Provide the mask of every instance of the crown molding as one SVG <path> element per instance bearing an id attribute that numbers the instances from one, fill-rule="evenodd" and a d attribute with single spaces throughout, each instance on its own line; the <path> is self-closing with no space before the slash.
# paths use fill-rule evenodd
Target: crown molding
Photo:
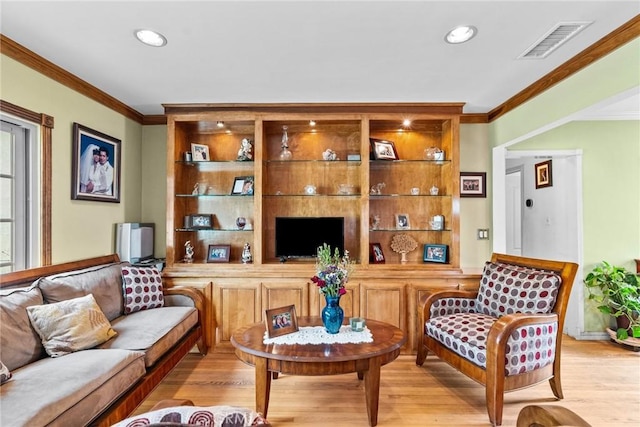
<path id="1" fill-rule="evenodd" d="M 460 115 L 460 123 L 467 124 L 489 123 L 530 100 L 596 61 L 602 58 L 618 48 L 640 36 L 640 14 L 627 22 L 526 88 L 521 91 L 487 113 L 472 113 Z M 52 79 L 70 88 L 143 125 L 162 125 L 167 123 L 166 115 L 144 115 L 97 88 L 17 43 L 4 35 L 0 34 L 0 52 Z"/>
<path id="2" fill-rule="evenodd" d="M 636 16 L 624 24 L 555 69 L 543 77 L 512 97 L 502 104 L 491 110 L 488 114 L 488 121 L 491 122 L 535 97 L 607 55 L 618 48 L 640 36 L 640 14 Z"/>
<path id="3" fill-rule="evenodd" d="M 143 123 L 143 115 L 120 101 L 44 58 L 0 33 L 0 53 L 5 55 L 69 88 L 74 90 L 87 97 L 111 109 L 120 114 L 139 123 Z"/>

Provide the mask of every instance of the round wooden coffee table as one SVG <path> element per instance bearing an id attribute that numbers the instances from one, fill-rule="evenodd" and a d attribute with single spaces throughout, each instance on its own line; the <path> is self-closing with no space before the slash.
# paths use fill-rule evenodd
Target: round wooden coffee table
<path id="1" fill-rule="evenodd" d="M 288 345 L 264 344 L 265 323 L 257 323 L 245 326 L 234 332 L 231 338 L 231 343 L 236 349 L 235 353 L 239 359 L 255 367 L 256 411 L 267 417 L 272 372 L 294 375 L 334 375 L 358 372 L 358 378 L 364 378 L 365 394 L 370 427 L 377 424 L 380 378 L 380 367 L 396 359 L 406 338 L 402 330 L 392 325 L 383 322 L 367 319 L 366 323 L 373 336 L 373 343 L 343 344 L 300 344 Z M 298 317 L 298 326 L 322 326 L 321 319 L 317 317 Z"/>

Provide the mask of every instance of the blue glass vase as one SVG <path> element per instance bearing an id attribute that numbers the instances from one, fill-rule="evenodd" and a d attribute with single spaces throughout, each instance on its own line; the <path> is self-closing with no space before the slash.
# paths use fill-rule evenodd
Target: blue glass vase
<path id="1" fill-rule="evenodd" d="M 344 318 L 344 310 L 339 306 L 340 296 L 325 296 L 326 306 L 322 310 L 322 322 L 327 332 L 331 334 L 335 334 L 339 332 Z"/>

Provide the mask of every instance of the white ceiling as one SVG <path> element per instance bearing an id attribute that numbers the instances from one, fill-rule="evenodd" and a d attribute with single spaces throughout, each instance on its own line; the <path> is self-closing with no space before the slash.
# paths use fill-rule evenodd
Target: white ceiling
<path id="1" fill-rule="evenodd" d="M 403 102 L 465 102 L 464 113 L 487 113 L 640 13 L 639 0 L 573 1 L 270 1 L 10 1 L 0 0 L 0 30 L 3 34 L 143 114 L 163 114 L 162 103 Z M 517 60 L 519 56 L 557 23 L 571 21 L 594 21 L 591 25 L 543 60 Z M 478 37 L 460 46 L 443 42 L 446 31 L 462 23 L 478 27 Z M 133 31 L 142 28 L 156 29 L 167 37 L 168 45 L 160 49 L 144 46 L 134 38 Z M 635 99 L 627 102 L 638 107 L 637 93 Z"/>

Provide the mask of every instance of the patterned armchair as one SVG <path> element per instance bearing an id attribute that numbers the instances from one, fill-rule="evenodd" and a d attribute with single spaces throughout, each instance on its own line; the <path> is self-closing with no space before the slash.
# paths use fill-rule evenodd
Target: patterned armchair
<path id="1" fill-rule="evenodd" d="M 524 388 L 548 380 L 555 397 L 563 399 L 560 376 L 561 342 L 565 313 L 578 265 L 573 263 L 535 259 L 493 253 L 491 261 L 486 263 L 478 291 L 440 291 L 428 293 L 421 298 L 418 309 L 419 319 L 416 340 L 419 344 L 416 364 L 421 367 L 430 351 L 462 373 L 486 387 L 486 403 L 491 424 L 500 426 L 502 422 L 503 401 L 505 392 Z"/>

